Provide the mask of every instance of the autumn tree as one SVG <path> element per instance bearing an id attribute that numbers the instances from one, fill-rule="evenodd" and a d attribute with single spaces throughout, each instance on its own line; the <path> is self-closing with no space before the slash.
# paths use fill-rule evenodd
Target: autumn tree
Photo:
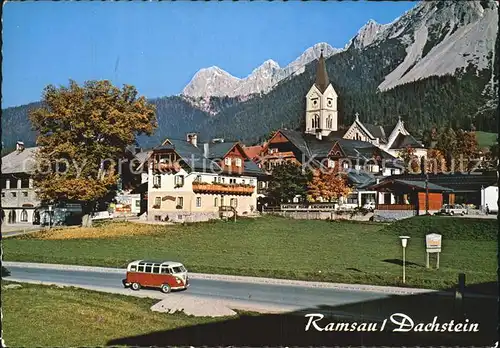
<path id="1" fill-rule="evenodd" d="M 478 157 L 479 150 L 475 132 L 471 131 L 458 130 L 456 133 L 455 162 L 455 169 L 460 171 L 464 171 L 472 169 Z"/>
<path id="2" fill-rule="evenodd" d="M 35 188 L 42 201 L 74 200 L 83 200 L 92 203 L 101 199 L 114 189 L 118 179 L 117 166 L 118 162 L 125 157 L 125 150 L 128 145 L 134 144 L 136 135 L 143 134 L 150 135 L 156 127 L 155 108 L 147 102 L 143 96 L 139 97 L 135 87 L 126 84 L 120 89 L 114 86 L 108 81 L 89 81 L 80 86 L 74 81 L 70 80 L 69 86 L 57 88 L 51 84 L 44 89 L 42 107 L 33 110 L 29 115 L 34 129 L 38 134 L 37 141 L 38 149 L 36 157 L 37 167 L 34 177 Z M 94 205 L 89 203 L 90 208 Z"/>
<path id="3" fill-rule="evenodd" d="M 313 202 L 320 200 L 330 202 L 346 196 L 349 194 L 350 190 L 345 177 L 335 169 L 331 168 L 315 169 L 312 174 L 312 178 L 307 187 L 307 197 L 308 201 Z"/>
<path id="4" fill-rule="evenodd" d="M 440 151 L 443 155 L 445 159 L 447 166 L 447 170 L 452 171 L 455 169 L 456 156 L 457 152 L 456 150 L 457 142 L 457 136 L 455 131 L 451 127 L 447 127 L 440 132 L 437 141 L 435 148 Z"/>
<path id="5" fill-rule="evenodd" d="M 440 150 L 434 149 L 428 149 L 427 153 L 427 157 L 425 161 L 425 169 L 426 173 L 435 173 L 433 174 L 441 173 L 445 172 L 447 168 L 446 161 L 445 157 L 444 156 Z"/>
<path id="6" fill-rule="evenodd" d="M 273 168 L 271 179 L 270 179 L 267 192 L 269 197 L 276 203 L 288 202 L 297 196 L 305 196 L 307 192 L 307 186 L 312 177 L 312 173 L 308 168 L 303 168 L 300 164 L 288 161 L 286 161 Z"/>
<path id="7" fill-rule="evenodd" d="M 421 171 L 421 167 L 420 160 L 416 154 L 415 149 L 410 146 L 408 146 L 398 152 L 398 157 L 403 160 L 403 161 L 405 165 L 405 170 L 413 174 L 420 173 Z"/>

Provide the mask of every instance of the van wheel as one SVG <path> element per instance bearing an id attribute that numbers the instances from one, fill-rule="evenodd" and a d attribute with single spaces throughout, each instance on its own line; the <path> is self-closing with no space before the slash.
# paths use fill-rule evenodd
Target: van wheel
<path id="1" fill-rule="evenodd" d="M 171 292 L 171 287 L 167 284 L 165 284 L 161 286 L 161 290 L 163 293 L 167 293 Z"/>
<path id="2" fill-rule="evenodd" d="M 136 291 L 140 289 L 141 287 L 139 283 L 132 283 L 131 285 L 131 289 Z"/>

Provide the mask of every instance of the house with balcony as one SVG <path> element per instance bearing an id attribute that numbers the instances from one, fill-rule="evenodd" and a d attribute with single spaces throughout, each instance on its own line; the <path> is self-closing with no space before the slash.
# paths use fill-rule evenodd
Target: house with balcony
<path id="1" fill-rule="evenodd" d="M 258 178 L 264 174 L 260 169 L 246 154 L 239 142 L 227 142 L 221 141 L 198 144 L 196 133 L 188 133 L 186 140 L 170 139 L 165 140 L 162 145 L 152 149 L 151 154 L 147 162 L 148 170 L 147 210 L 148 220 L 157 221 L 187 222 L 206 221 L 234 214 L 241 216 L 250 215 L 256 211 L 257 205 L 257 186 Z"/>
<path id="2" fill-rule="evenodd" d="M 1 212 L 2 224 L 6 224 L 13 225 L 32 224 L 36 217 L 37 212 L 36 208 L 41 204 L 34 189 L 32 175 L 36 168 L 35 155 L 37 147 L 25 148 L 24 143 L 19 140 L 16 145 L 16 150 L 2 157 L 1 192 L 1 197 L 2 207 Z"/>

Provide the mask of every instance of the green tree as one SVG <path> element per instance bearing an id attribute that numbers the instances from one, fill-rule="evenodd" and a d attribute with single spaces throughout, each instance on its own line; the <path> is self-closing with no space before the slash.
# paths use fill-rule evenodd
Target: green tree
<path id="1" fill-rule="evenodd" d="M 125 84 L 121 90 L 107 81 L 89 81 L 80 86 L 74 81 L 70 80 L 69 87 L 56 88 L 52 84 L 46 87 L 43 94 L 43 106 L 32 111 L 30 117 L 33 127 L 38 133 L 37 144 L 39 148 L 36 157 L 38 168 L 34 176 L 35 188 L 40 198 L 45 201 L 54 201 L 72 199 L 89 201 L 88 209 L 92 208 L 94 202 L 98 201 L 115 189 L 118 177 L 116 169 L 119 161 L 124 158 L 126 147 L 135 143 L 135 137 L 139 134 L 151 134 L 156 126 L 155 108 L 147 102 L 144 97 L 139 97 L 135 87 Z"/>
<path id="2" fill-rule="evenodd" d="M 457 145 L 457 137 L 455 131 L 451 127 L 447 127 L 439 134 L 435 148 L 440 151 L 440 153 L 444 156 L 447 166 L 448 170 L 454 170 L 455 166 L 458 162 L 456 147 Z"/>
<path id="3" fill-rule="evenodd" d="M 308 183 L 312 180 L 312 172 L 309 170 L 296 163 L 287 161 L 274 167 L 268 188 L 268 195 L 276 204 L 289 202 L 296 196 L 300 195 L 300 196 L 305 197 Z"/>

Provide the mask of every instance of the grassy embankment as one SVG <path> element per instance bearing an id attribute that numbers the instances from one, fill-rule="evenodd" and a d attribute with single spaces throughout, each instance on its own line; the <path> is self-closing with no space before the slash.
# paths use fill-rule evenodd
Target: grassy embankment
<path id="1" fill-rule="evenodd" d="M 138 298 L 122 295 L 117 295 L 72 288 L 60 288 L 51 286 L 24 284 L 19 288 L 5 288 L 6 283 L 2 283 L 3 337 L 8 347 L 28 347 L 32 346 L 61 347 L 105 346 L 109 340 L 136 335 L 145 334 L 155 331 L 174 329 L 181 327 L 224 320 L 227 318 L 198 318 L 179 313 L 167 315 L 162 313 L 152 312 L 150 308 L 157 300 Z"/>
<path id="2" fill-rule="evenodd" d="M 180 260 L 192 272 L 227 274 L 379 285 L 401 285 L 401 268 L 402 250 L 398 235 L 407 235 L 411 236 L 406 253 L 407 266 L 406 277 L 406 286 L 442 289 L 455 286 L 458 273 L 465 272 L 467 284 L 492 282 L 496 281 L 497 220 L 442 217 L 417 217 L 389 224 L 295 220 L 269 216 L 257 219 L 242 219 L 236 222 L 216 222 L 169 226 L 160 226 L 129 223 L 110 223 L 97 227 L 34 233 L 26 236 L 4 239 L 4 260 L 118 267 L 124 267 L 130 260 L 139 259 Z M 441 254 L 439 270 L 425 268 L 425 234 L 435 232 L 443 235 L 443 249 Z"/>

